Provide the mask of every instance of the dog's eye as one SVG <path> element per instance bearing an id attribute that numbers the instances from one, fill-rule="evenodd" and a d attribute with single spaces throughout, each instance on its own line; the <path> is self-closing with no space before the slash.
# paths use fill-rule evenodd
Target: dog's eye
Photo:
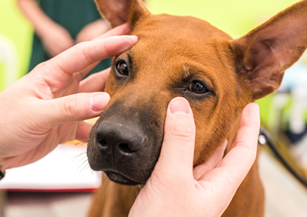
<path id="1" fill-rule="evenodd" d="M 120 61 L 122 62 L 117 63 L 116 68 L 118 72 L 122 75 L 127 76 L 129 74 L 129 70 L 127 65 L 124 61 Z"/>
<path id="2" fill-rule="evenodd" d="M 207 92 L 207 90 L 203 84 L 201 82 L 197 81 L 192 81 L 188 87 L 187 89 L 190 91 L 195 92 L 193 93 L 197 93 L 199 94 Z"/>

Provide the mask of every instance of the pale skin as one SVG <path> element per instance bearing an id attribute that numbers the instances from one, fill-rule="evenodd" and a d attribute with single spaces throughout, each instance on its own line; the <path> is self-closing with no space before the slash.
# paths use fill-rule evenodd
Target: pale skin
<path id="1" fill-rule="evenodd" d="M 111 97 L 106 93 L 102 92 L 109 73 L 109 69 L 82 79 L 100 60 L 117 55 L 129 49 L 136 44 L 139 39 L 135 36 L 122 36 L 130 32 L 129 26 L 124 24 L 89 42 L 83 42 L 67 50 L 50 60 L 40 64 L 28 74 L 16 82 L 0 94 L 0 103 L 5 106 L 0 106 L 0 122 L 3 126 L 0 131 L 0 170 L 3 170 L 28 164 L 36 161 L 43 157 L 51 151 L 59 144 L 74 139 L 87 140 L 92 126 L 82 120 L 100 116 Z M 193 159 L 195 136 L 195 126 L 191 109 L 187 101 L 180 97 L 172 100 L 168 108 L 165 125 L 165 134 L 160 157 L 152 174 L 138 196 L 130 212 L 130 217 L 145 216 L 149 217 L 174 216 L 213 217 L 220 216 L 228 206 L 235 192 L 254 162 L 257 148 L 257 138 L 260 126 L 258 106 L 254 103 L 247 105 L 243 111 L 238 132 L 229 152 L 224 156 L 226 142 L 205 162 L 193 169 Z"/>
<path id="2" fill-rule="evenodd" d="M 18 5 L 20 10 L 32 25 L 36 33 L 41 40 L 47 53 L 51 57 L 53 57 L 73 46 L 74 44 L 86 41 L 90 41 L 106 32 L 110 29 L 109 25 L 105 20 L 99 19 L 83 27 L 76 37 L 76 40 L 74 40 L 66 29 L 52 20 L 44 13 L 35 0 L 18 0 Z"/>
<path id="3" fill-rule="evenodd" d="M 193 158 L 195 139 L 195 127 L 192 112 L 188 103 L 184 98 L 175 98 L 170 104 L 167 113 L 165 128 L 165 134 L 160 157 L 150 178 L 140 192 L 129 214 L 129 217 L 167 217 L 171 216 L 182 217 L 216 217 L 221 216 L 229 204 L 239 186 L 247 174 L 255 160 L 257 149 L 257 141 L 260 125 L 259 109 L 257 104 L 253 103 L 246 106 L 243 111 L 238 132 L 232 144 L 229 152 L 224 157 L 226 142 L 205 162 L 197 167 L 193 168 Z"/>
<path id="4" fill-rule="evenodd" d="M 136 44 L 138 40 L 136 36 L 122 36 L 130 32 L 130 27 L 126 24 L 114 29 L 102 36 L 92 41 L 81 43 L 71 48 L 50 60 L 40 64 L 25 76 L 16 82 L 0 94 L 0 103 L 6 106 L 0 106 L 0 121 L 5 127 L 0 130 L 0 170 L 16 167 L 31 163 L 41 158 L 47 154 L 59 144 L 76 138 L 82 140 L 87 140 L 92 126 L 83 122 L 83 120 L 99 116 L 110 98 L 108 94 L 102 92 L 109 73 L 109 69 L 95 74 L 84 80 L 81 79 L 103 59 L 109 58 L 119 54 L 129 49 Z"/>

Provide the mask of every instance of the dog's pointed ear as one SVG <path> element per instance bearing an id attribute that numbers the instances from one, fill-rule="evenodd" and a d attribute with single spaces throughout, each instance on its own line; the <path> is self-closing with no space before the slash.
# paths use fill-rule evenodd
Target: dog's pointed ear
<path id="1" fill-rule="evenodd" d="M 277 90 L 281 83 L 283 76 L 285 70 L 298 60 L 305 50 L 307 45 L 307 1 L 305 0 L 297 3 L 278 14 L 257 28 L 253 30 L 244 36 L 231 42 L 230 46 L 235 55 L 236 61 L 236 70 L 239 76 L 247 85 L 246 87 L 252 89 L 253 100 L 261 98 Z"/>
<path id="2" fill-rule="evenodd" d="M 150 13 L 146 8 L 145 5 L 142 0 L 95 0 L 97 7 L 100 12 L 100 13 L 106 20 L 110 22 L 110 23 L 113 28 L 117 26 L 127 22 L 133 27 L 134 25 L 140 17 L 151 14 Z"/>

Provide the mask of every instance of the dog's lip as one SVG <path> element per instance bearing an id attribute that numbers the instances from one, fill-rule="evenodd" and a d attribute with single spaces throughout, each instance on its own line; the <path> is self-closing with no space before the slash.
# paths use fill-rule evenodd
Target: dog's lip
<path id="1" fill-rule="evenodd" d="M 108 177 L 110 180 L 119 184 L 126 185 L 137 185 L 142 184 L 142 183 L 135 181 L 130 178 L 129 178 L 125 175 L 117 171 L 109 170 L 103 172 L 108 176 Z"/>

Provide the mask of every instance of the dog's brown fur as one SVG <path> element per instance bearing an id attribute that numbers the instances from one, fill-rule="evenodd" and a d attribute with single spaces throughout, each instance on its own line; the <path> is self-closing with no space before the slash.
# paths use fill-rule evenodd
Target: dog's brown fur
<path id="1" fill-rule="evenodd" d="M 226 138 L 231 143 L 236 133 L 241 112 L 244 106 L 277 90 L 281 82 L 285 70 L 297 61 L 306 48 L 307 42 L 307 1 L 302 1 L 287 9 L 241 38 L 234 40 L 228 35 L 203 20 L 191 17 L 181 17 L 166 15 L 151 15 L 140 0 L 96 0 L 100 12 L 114 27 L 129 21 L 133 30 L 131 34 L 139 36 L 139 43 L 129 51 L 133 61 L 134 76 L 132 81 L 120 84 L 111 72 L 106 88 L 112 98 L 106 110 L 113 108 L 117 101 L 124 100 L 125 109 L 138 107 L 145 108 L 145 104 L 152 106 L 158 117 L 156 125 L 163 130 L 163 126 L 167 105 L 171 99 L 177 96 L 183 96 L 187 98 L 191 105 L 195 119 L 196 129 L 196 143 L 194 157 L 194 165 L 198 165 L 207 159 Z M 222 217 L 262 217 L 264 212 L 264 194 L 258 171 L 257 160 L 239 188 L 231 203 Z M 119 185 L 115 183 L 103 182 L 101 188 L 97 193 L 89 217 L 118 217 L 127 216 L 137 194 L 135 187 Z M 193 78 L 204 80 L 214 93 L 204 98 L 180 91 L 176 91 L 177 85 L 191 74 Z M 89 161 L 98 158 L 92 141 L 89 148 Z M 92 132 L 92 136 L 99 125 L 103 120 L 97 122 Z M 115 58 L 125 58 L 127 52 Z"/>

